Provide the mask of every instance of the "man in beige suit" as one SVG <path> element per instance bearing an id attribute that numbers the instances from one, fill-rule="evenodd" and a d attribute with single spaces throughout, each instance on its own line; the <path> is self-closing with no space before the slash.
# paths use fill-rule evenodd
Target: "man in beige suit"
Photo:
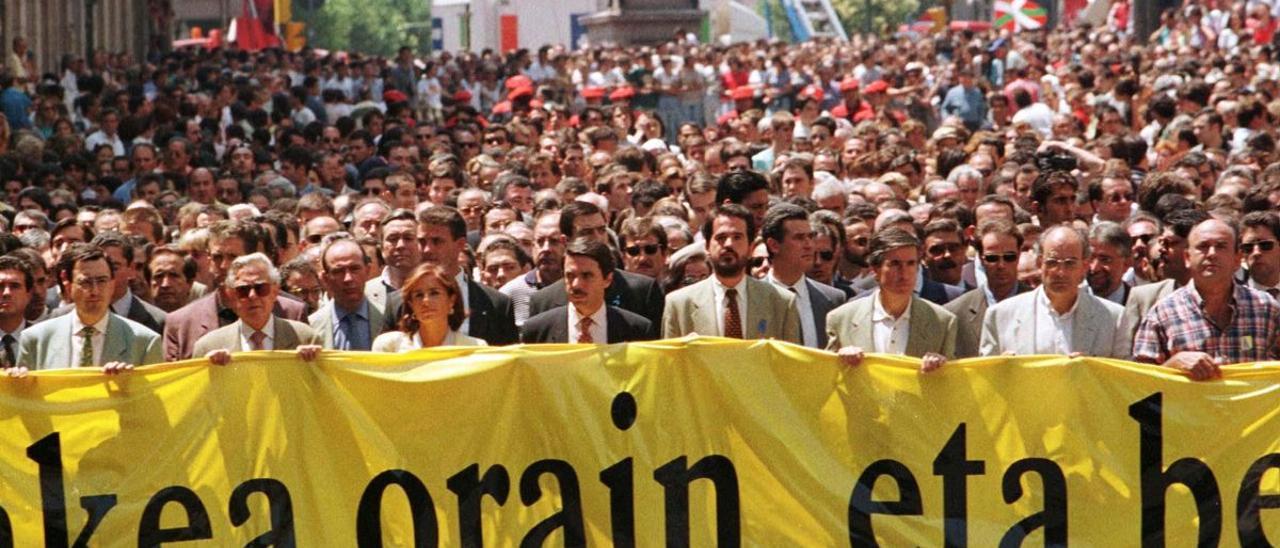
<path id="1" fill-rule="evenodd" d="M 305 324 L 273 315 L 273 305 L 279 292 L 280 276 L 268 257 L 261 253 L 252 253 L 232 261 L 225 283 L 233 300 L 231 306 L 240 318 L 231 324 L 205 334 L 194 344 L 193 355 L 207 357 L 215 365 L 227 365 L 231 360 L 231 352 L 271 350 L 297 350 L 299 357 L 305 361 L 312 361 L 321 349 L 319 336 Z"/>
<path id="2" fill-rule="evenodd" d="M 1060 225 L 1043 232 L 1038 244 L 1043 285 L 1035 290 L 1000 302 L 988 309 L 983 324 L 980 348 L 980 355 L 1048 355 L 1052 354 L 1129 359 L 1132 336 L 1121 327 L 1123 309 L 1119 305 L 1081 289 L 1090 255 L 1088 236 L 1076 228 Z"/>
<path id="3" fill-rule="evenodd" d="M 868 260 L 879 286 L 868 295 L 847 303 L 829 313 L 827 320 L 828 350 L 837 351 L 845 365 L 858 366 L 866 352 L 922 357 L 921 372 L 929 372 L 937 369 L 954 357 L 957 329 L 955 316 L 941 307 L 916 296 L 914 290 L 919 270 L 921 243 L 915 235 L 900 228 L 892 227 L 876 233 L 870 241 Z"/>
<path id="4" fill-rule="evenodd" d="M 976 236 L 981 277 L 976 288 L 943 306 L 957 317 L 956 358 L 978 357 L 982 323 L 988 308 L 996 303 L 1025 292 L 1028 288 L 1017 282 L 1017 269 L 1023 238 L 1012 221 L 1001 218 L 985 221 L 979 228 Z M 975 273 L 979 272 L 975 266 Z"/>
<path id="5" fill-rule="evenodd" d="M 750 210 L 735 204 L 723 204 L 715 211 L 703 231 L 714 272 L 713 276 L 667 295 L 663 315 L 663 338 L 679 337 L 693 333 L 704 335 L 751 339 L 773 338 L 801 344 L 800 323 L 794 295 L 783 292 L 772 284 L 760 281 L 746 275 L 751 242 L 755 239 L 756 228 Z"/>

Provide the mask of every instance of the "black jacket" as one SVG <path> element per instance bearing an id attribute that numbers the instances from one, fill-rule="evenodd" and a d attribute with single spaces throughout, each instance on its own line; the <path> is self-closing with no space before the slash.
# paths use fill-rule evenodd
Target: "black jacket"
<path id="1" fill-rule="evenodd" d="M 650 321 L 639 315 L 614 306 L 606 306 L 606 328 L 608 344 L 636 341 L 653 340 L 659 338 L 657 330 Z M 554 308 L 529 318 L 522 327 L 521 340 L 525 343 L 566 343 L 570 341 L 567 305 Z"/>

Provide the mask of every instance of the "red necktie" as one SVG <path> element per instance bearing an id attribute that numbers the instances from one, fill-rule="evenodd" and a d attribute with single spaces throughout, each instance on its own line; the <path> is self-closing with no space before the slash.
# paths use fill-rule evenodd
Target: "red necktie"
<path id="1" fill-rule="evenodd" d="M 731 288 L 726 290 L 725 297 L 724 326 L 724 336 L 732 338 L 743 338 L 742 321 L 738 305 L 736 289 Z"/>
<path id="2" fill-rule="evenodd" d="M 578 326 L 579 330 L 578 339 L 578 343 L 583 344 L 593 344 L 594 342 L 590 332 L 590 329 L 593 322 L 590 317 L 584 317 L 580 319 Z"/>

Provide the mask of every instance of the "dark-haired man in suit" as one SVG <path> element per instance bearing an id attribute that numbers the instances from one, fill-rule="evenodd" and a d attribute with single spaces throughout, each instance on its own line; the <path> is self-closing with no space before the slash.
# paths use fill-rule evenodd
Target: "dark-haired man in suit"
<path id="1" fill-rule="evenodd" d="M 591 239 L 581 238 L 569 243 L 564 260 L 564 278 L 568 303 L 532 317 L 523 324 L 522 341 L 526 343 L 551 343 L 610 344 L 659 338 L 655 327 L 647 318 L 606 303 L 605 294 L 615 272 L 611 250 L 604 244 Z"/>

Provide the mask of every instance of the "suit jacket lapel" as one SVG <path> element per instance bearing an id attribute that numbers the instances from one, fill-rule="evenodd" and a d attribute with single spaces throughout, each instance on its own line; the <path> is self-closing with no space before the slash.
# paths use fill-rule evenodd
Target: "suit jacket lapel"
<path id="1" fill-rule="evenodd" d="M 371 343 L 381 332 L 381 328 L 385 320 L 385 300 L 378 302 L 368 298 L 368 308 L 369 340 Z"/>
<path id="2" fill-rule="evenodd" d="M 874 294 L 856 301 L 851 317 L 851 325 L 847 326 L 850 339 L 843 344 L 847 346 L 856 346 L 871 352 L 874 348 L 874 327 L 872 318 L 874 299 L 879 297 Z"/>
<path id="3" fill-rule="evenodd" d="M 933 311 L 918 298 L 912 298 L 911 305 L 911 314 L 906 351 L 906 355 L 920 357 L 938 345 L 932 342 L 937 335 L 935 330 L 938 326 Z"/>
<path id="4" fill-rule="evenodd" d="M 567 343 L 570 341 L 568 321 L 568 307 L 573 305 L 566 305 L 559 313 L 553 315 L 551 324 L 547 334 L 548 338 L 547 342 L 552 342 Z"/>
<path id="5" fill-rule="evenodd" d="M 701 335 L 718 336 L 724 335 L 718 327 L 715 302 L 714 287 L 715 280 L 712 276 L 706 280 L 702 288 L 690 295 L 691 306 L 695 307 L 692 317 L 693 321 L 693 331 Z"/>
<path id="6" fill-rule="evenodd" d="M 625 342 L 628 337 L 628 326 L 614 307 L 606 305 L 607 337 L 607 342 L 611 344 Z"/>
<path id="7" fill-rule="evenodd" d="M 110 362 L 119 361 L 130 362 L 128 354 L 129 340 L 132 333 L 128 325 L 121 319 L 113 314 L 109 313 L 107 327 L 104 339 L 100 365 Z"/>
<path id="8" fill-rule="evenodd" d="M 273 348 L 279 350 L 290 350 L 296 348 L 299 344 L 299 342 L 297 334 L 289 323 L 280 317 L 273 317 L 272 321 L 274 322 L 275 338 Z"/>
<path id="9" fill-rule="evenodd" d="M 769 317 L 771 310 L 770 301 L 766 292 L 774 290 L 768 282 L 760 282 L 747 275 L 744 289 L 747 293 L 747 313 L 743 327 L 743 334 L 745 338 L 765 338 L 772 334 Z M 781 318 L 776 319 L 781 322 Z"/>
<path id="10" fill-rule="evenodd" d="M 487 326 L 488 313 L 492 306 L 479 284 L 467 278 L 466 282 L 468 287 L 468 304 L 469 320 L 468 335 L 479 338 L 487 338 L 488 333 Z"/>
<path id="11" fill-rule="evenodd" d="M 320 333 L 323 345 L 327 348 L 333 348 L 334 344 L 334 327 L 332 324 L 332 318 L 335 304 L 331 301 L 320 308 L 311 321 L 312 327 Z"/>
<path id="12" fill-rule="evenodd" d="M 1106 354 L 1110 354 L 1110 349 L 1096 349 L 1092 347 L 1092 342 L 1096 340 L 1095 334 L 1101 319 L 1097 313 L 1101 307 L 1097 305 L 1083 289 L 1078 296 L 1077 310 L 1072 321 L 1072 330 L 1071 351 L 1076 352 L 1083 352 L 1090 355 L 1099 352 Z"/>
<path id="13" fill-rule="evenodd" d="M 1015 311 L 1013 324 L 1010 329 L 1004 332 L 1015 339 L 1006 343 L 1009 349 L 1013 349 L 1018 355 L 1032 355 L 1036 353 L 1035 347 L 1036 341 L 1036 323 L 1037 307 L 1039 306 L 1038 295 L 1032 295 L 1028 300 L 1028 306 L 1023 306 Z"/>
<path id="14" fill-rule="evenodd" d="M 45 352 L 48 364 L 54 368 L 64 366 L 74 368 L 79 364 L 72 358 L 72 344 L 77 335 L 73 331 L 73 323 L 72 318 L 75 313 L 74 309 L 70 312 L 58 318 L 64 323 L 60 330 L 60 336 L 54 339 Z"/>

